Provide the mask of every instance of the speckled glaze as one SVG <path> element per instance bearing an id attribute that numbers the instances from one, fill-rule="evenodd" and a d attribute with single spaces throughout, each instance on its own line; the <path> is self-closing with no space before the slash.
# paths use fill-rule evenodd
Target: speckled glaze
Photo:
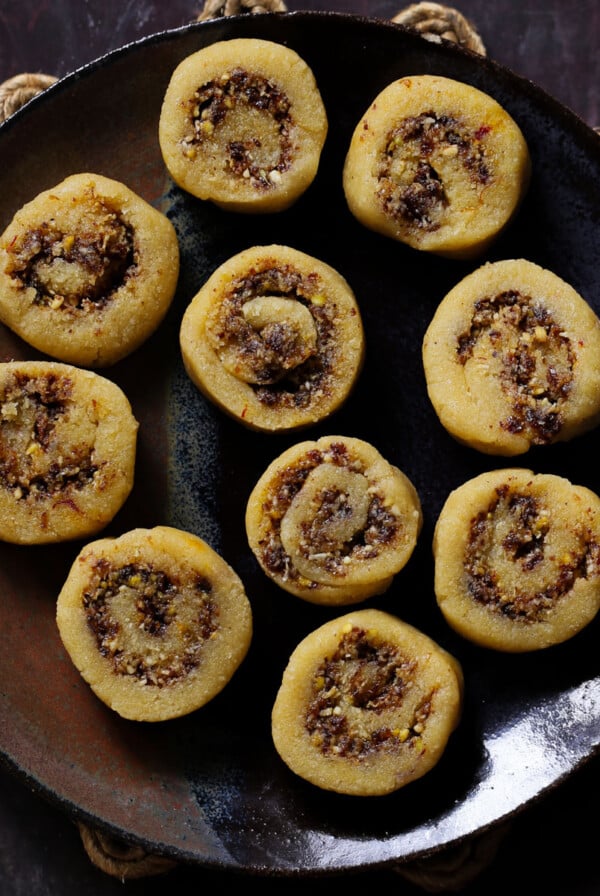
<path id="1" fill-rule="evenodd" d="M 531 187 L 516 220 L 481 261 L 524 256 L 567 279 L 599 312 L 600 137 L 542 91 L 492 62 L 449 45 L 435 45 L 392 25 L 334 13 L 294 13 L 221 19 L 158 34 L 116 52 L 63 79 L 0 127 L 0 226 L 3 230 L 21 204 L 73 172 L 89 170 L 119 179 L 171 216 L 182 248 L 181 276 L 175 302 L 159 331 L 131 357 L 106 371 L 125 391 L 141 424 L 135 490 L 105 533 L 116 534 L 134 526 L 175 525 L 198 533 L 220 552 L 242 578 L 253 606 L 256 633 L 243 669 L 213 702 L 186 718 L 149 726 L 119 718 L 94 697 L 62 650 L 54 619 L 56 597 L 80 544 L 34 549 L 0 544 L 0 751 L 8 766 L 40 792 L 75 816 L 153 851 L 201 865 L 268 875 L 314 874 L 390 865 L 437 851 L 513 815 L 596 753 L 600 740 L 600 674 L 597 657 L 598 620 L 570 642 L 534 655 L 502 656 L 466 644 L 447 628 L 434 604 L 431 541 L 435 520 L 450 489 L 490 467 L 490 459 L 456 444 L 441 427 L 427 398 L 420 354 L 423 334 L 440 300 L 474 265 L 424 256 L 363 229 L 350 215 L 343 200 L 341 170 L 351 133 L 370 100 L 394 78 L 427 71 L 465 81 L 493 95 L 519 123 L 531 148 L 533 167 Z M 364 319 L 367 343 L 366 363 L 355 393 L 335 417 L 309 430 L 310 438 L 339 433 L 366 439 L 410 476 L 421 496 L 425 521 L 416 551 L 387 594 L 369 601 L 420 628 L 461 659 L 466 681 L 464 717 L 439 765 L 425 777 L 390 797 L 359 800 L 322 792 L 292 775 L 277 758 L 270 738 L 270 712 L 286 661 L 299 640 L 338 611 L 304 604 L 268 582 L 252 557 L 244 536 L 244 509 L 250 490 L 268 463 L 297 438 L 250 433 L 209 405 L 187 381 L 179 355 L 178 328 L 184 308 L 211 272 L 228 257 L 250 245 L 284 242 L 331 264 L 354 288 Z M 183 57 L 214 40 L 250 35 L 288 43 L 312 66 L 330 117 L 330 130 L 316 181 L 294 207 L 277 216 L 233 216 L 185 195 L 169 181 L 158 150 L 157 125 L 162 98 L 173 69 Z M 596 430 L 571 443 L 532 450 L 527 459 L 531 469 L 561 474 L 598 491 L 600 434 Z M 0 330 L 0 360 L 39 356 L 4 329 Z"/>

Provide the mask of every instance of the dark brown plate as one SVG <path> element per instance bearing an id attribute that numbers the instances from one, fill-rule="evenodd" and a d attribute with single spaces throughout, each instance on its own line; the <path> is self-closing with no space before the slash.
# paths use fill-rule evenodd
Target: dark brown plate
<path id="1" fill-rule="evenodd" d="M 600 137 L 538 88 L 498 65 L 449 45 L 432 44 L 393 25 L 335 13 L 293 13 L 221 19 L 155 35 L 119 50 L 64 78 L 0 127 L 0 228 L 25 201 L 72 173 L 89 170 L 119 179 L 170 215 L 181 239 L 182 271 L 173 310 L 156 335 L 131 358 L 103 372 L 126 389 L 141 425 L 136 483 L 131 497 L 105 534 L 164 523 L 192 530 L 207 539 L 242 576 L 253 606 L 256 634 L 244 665 L 224 691 L 207 706 L 184 719 L 151 725 L 124 721 L 97 700 L 63 651 L 54 622 L 55 599 L 80 544 L 33 548 L 0 545 L 0 750 L 10 769 L 72 815 L 153 851 L 208 867 L 268 874 L 313 874 L 387 865 L 438 850 L 503 820 L 564 779 L 596 751 L 600 740 L 600 679 L 597 656 L 598 620 L 569 643 L 533 655 L 501 656 L 465 643 L 448 629 L 434 604 L 431 544 L 434 521 L 449 490 L 488 468 L 513 465 L 458 446 L 442 429 L 427 399 L 420 353 L 423 334 L 440 299 L 474 264 L 427 257 L 364 230 L 346 210 L 341 183 L 342 163 L 354 125 L 375 95 L 394 78 L 417 73 L 437 73 L 470 83 L 491 94 L 517 119 L 529 143 L 533 161 L 533 182 L 518 218 L 485 259 L 524 257 L 555 270 L 600 311 Z M 304 635 L 340 611 L 312 606 L 275 589 L 259 570 L 244 540 L 244 508 L 251 488 L 269 461 L 298 438 L 248 432 L 204 401 L 182 372 L 177 333 L 184 308 L 214 267 L 244 247 L 274 242 L 286 243 L 326 261 L 343 273 L 355 290 L 365 321 L 368 360 L 355 393 L 335 417 L 302 435 L 343 434 L 366 438 L 410 476 L 422 498 L 426 522 L 415 553 L 386 595 L 370 601 L 428 632 L 462 661 L 466 678 L 465 716 L 440 763 L 425 778 L 386 798 L 360 799 L 323 792 L 295 777 L 277 757 L 270 738 L 270 711 L 287 657 Z M 227 214 L 181 193 L 167 178 L 158 147 L 157 126 L 162 98 L 172 71 L 183 57 L 217 39 L 254 35 L 291 45 L 313 68 L 329 114 L 330 129 L 317 180 L 291 210 L 275 216 L 249 217 Z M 565 445 L 533 450 L 519 465 L 561 474 L 600 492 L 599 431 Z M 0 337 L 0 359 L 36 357 L 36 353 L 3 328 Z"/>

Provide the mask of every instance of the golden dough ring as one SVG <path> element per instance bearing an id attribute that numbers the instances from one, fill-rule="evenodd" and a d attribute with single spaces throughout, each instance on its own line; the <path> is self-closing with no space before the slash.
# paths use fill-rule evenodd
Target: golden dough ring
<path id="1" fill-rule="evenodd" d="M 308 634 L 294 649 L 285 668 L 272 711 L 272 736 L 279 755 L 294 773 L 322 789 L 358 796 L 377 796 L 391 793 L 423 776 L 439 762 L 462 713 L 463 675 L 459 662 L 428 636 L 389 613 L 370 609 L 352 612 L 328 622 Z"/>
<path id="2" fill-rule="evenodd" d="M 281 588 L 312 603 L 337 605 L 355 603 L 387 590 L 395 576 L 410 559 L 422 526 L 422 510 L 416 490 L 406 475 L 382 457 L 372 445 L 359 439 L 327 435 L 315 441 L 300 442 L 285 451 L 269 465 L 256 484 L 248 500 L 246 514 L 246 528 L 249 544 L 263 570 Z"/>
<path id="3" fill-rule="evenodd" d="M 128 399 L 116 384 L 94 372 L 53 361 L 13 361 L 0 364 L 0 539 L 17 544 L 54 543 L 93 535 L 106 526 L 120 509 L 130 494 L 134 480 L 138 426 Z"/>
<path id="4" fill-rule="evenodd" d="M 552 272 L 524 259 L 509 259 L 483 265 L 462 279 L 440 302 L 423 338 L 422 355 L 429 398 L 443 426 L 460 442 L 485 453 L 512 456 L 526 452 L 532 447 L 567 441 L 595 427 L 600 420 L 600 320 L 590 305 L 567 283 Z"/>
<path id="5" fill-rule="evenodd" d="M 157 328 L 167 313 L 175 293 L 179 272 L 179 246 L 175 230 L 169 218 L 121 182 L 93 173 L 86 172 L 70 175 L 55 186 L 36 195 L 17 211 L 0 238 L 0 320 L 31 346 L 61 361 L 83 367 L 110 366 L 135 351 Z"/>
<path id="6" fill-rule="evenodd" d="M 517 123 L 493 97 L 470 85 L 450 78 L 433 75 L 412 75 L 395 80 L 381 90 L 358 121 L 351 138 L 343 167 L 343 187 L 349 210 L 365 227 L 418 250 L 452 258 L 473 258 L 487 249 L 513 219 L 529 185 L 531 161 L 526 140 Z"/>
<path id="7" fill-rule="evenodd" d="M 448 624 L 466 639 L 486 648 L 513 653 L 544 649 L 572 638 L 594 619 L 600 607 L 600 497 L 586 487 L 575 485 L 563 477 L 551 474 L 537 474 L 521 467 L 488 471 L 466 482 L 450 493 L 440 513 L 434 530 L 433 547 L 435 565 L 434 584 L 437 602 Z"/>
<path id="8" fill-rule="evenodd" d="M 246 656 L 252 637 L 252 610 L 241 580 L 223 558 L 198 536 L 169 526 L 157 526 L 151 529 L 134 529 L 112 538 L 99 539 L 84 546 L 76 557 L 57 599 L 56 621 L 61 638 L 70 659 L 98 698 L 125 719 L 152 722 L 176 718 L 201 708 L 224 689 Z"/>
<path id="9" fill-rule="evenodd" d="M 308 189 L 316 175 L 328 129 L 327 115 L 313 72 L 301 56 L 289 47 L 272 41 L 249 38 L 233 38 L 208 45 L 183 59 L 173 72 L 163 98 L 158 127 L 159 144 L 167 170 L 177 185 L 197 198 L 213 202 L 223 209 L 239 213 L 271 213 L 286 210 Z"/>
<path id="10" fill-rule="evenodd" d="M 343 276 L 326 263 L 287 246 L 272 245 L 251 247 L 230 258 L 217 268 L 190 302 L 184 313 L 180 329 L 180 346 L 186 371 L 199 390 L 222 410 L 248 428 L 268 432 L 280 432 L 304 428 L 329 416 L 345 402 L 354 387 L 362 368 L 364 357 L 364 335 L 362 319 L 354 292 Z"/>

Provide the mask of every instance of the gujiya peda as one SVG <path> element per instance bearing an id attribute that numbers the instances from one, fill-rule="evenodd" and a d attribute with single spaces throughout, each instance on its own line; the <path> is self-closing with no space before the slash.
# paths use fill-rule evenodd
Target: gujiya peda
<path id="1" fill-rule="evenodd" d="M 428 394 L 441 423 L 455 439 L 485 453 L 512 456 L 527 452 L 531 447 L 567 441 L 595 427 L 600 421 L 600 321 L 591 307 L 575 289 L 552 272 L 524 259 L 489 262 L 461 280 L 441 301 L 424 336 L 422 354 Z"/>
<path id="2" fill-rule="evenodd" d="M 521 129 L 504 108 L 490 96 L 469 84 L 436 75 L 419 75 L 399 79 L 391 83 L 378 94 L 355 127 L 346 156 L 343 173 L 343 186 L 350 212 L 366 227 L 418 250 L 450 257 L 469 258 L 481 253 L 495 240 L 513 218 L 528 187 L 531 165 L 529 150 Z"/>
<path id="3" fill-rule="evenodd" d="M 216 42 L 185 58 L 174 70 L 165 94 L 159 120 L 159 142 L 165 164 L 174 181 L 187 192 L 203 200 L 210 200 L 227 211 L 261 213 L 279 212 L 289 207 L 305 192 L 315 178 L 328 128 L 327 115 L 313 72 L 304 60 L 291 48 L 268 40 L 240 38 Z"/>
<path id="4" fill-rule="evenodd" d="M 365 340 L 361 316 L 355 295 L 345 278 L 329 265 L 304 253 L 286 246 L 254 246 L 237 254 L 218 267 L 191 301 L 183 316 L 180 331 L 180 345 L 186 371 L 197 387 L 220 408 L 248 428 L 270 432 L 290 430 L 307 427 L 329 416 L 343 404 L 353 389 L 363 365 Z"/>
<path id="5" fill-rule="evenodd" d="M 103 367 L 114 364 L 137 349 L 160 325 L 174 297 L 179 271 L 179 248 L 175 229 L 167 217 L 119 181 L 92 173 L 74 174 L 27 202 L 15 215 L 0 239 L 0 320 L 27 343 L 55 359 L 83 367 Z"/>
<path id="6" fill-rule="evenodd" d="M 130 494 L 134 480 L 138 424 L 126 395 L 116 384 L 94 372 L 53 361 L 13 361 L 0 364 L 0 539 L 19 544 L 36 544 L 58 542 L 95 534 L 112 520 Z"/>
<path id="7" fill-rule="evenodd" d="M 374 446 L 360 439 L 340 436 L 326 436 L 314 441 L 300 442 L 286 450 L 270 463 L 251 492 L 247 505 L 245 522 L 249 545 L 264 572 L 282 589 L 311 603 L 334 605 L 357 603 L 389 589 L 394 577 L 406 564 L 413 553 L 422 524 L 422 509 L 416 490 L 407 475 L 387 461 Z"/>
<path id="8" fill-rule="evenodd" d="M 100 539 L 85 546 L 74 562 L 57 600 L 57 621 L 60 637 L 73 663 L 98 698 L 125 719 L 153 722 L 179 717 L 202 707 L 225 688 L 246 656 L 252 637 L 252 612 L 242 582 L 230 565 L 200 537 L 166 525 L 148 529 L 133 529 L 115 538 Z"/>
<path id="9" fill-rule="evenodd" d="M 353 796 L 379 796 L 391 793 L 424 776 L 439 762 L 462 716 L 463 674 L 459 662 L 431 638 L 389 613 L 365 608 L 330 621 L 308 634 L 292 652 L 272 709 L 272 737 L 279 756 L 295 774 L 323 789 Z"/>
<path id="10" fill-rule="evenodd" d="M 600 607 L 600 498 L 591 490 L 554 474 L 536 474 L 528 469 L 508 468 L 484 473 L 466 482 L 449 494 L 434 529 L 435 591 L 438 604 L 449 625 L 465 638 L 483 647 L 511 653 L 539 650 L 561 643 L 575 636 L 594 619 Z"/>

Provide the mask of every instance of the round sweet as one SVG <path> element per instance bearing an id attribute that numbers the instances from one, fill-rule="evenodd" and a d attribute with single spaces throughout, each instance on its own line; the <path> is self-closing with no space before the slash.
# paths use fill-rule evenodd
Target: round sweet
<path id="1" fill-rule="evenodd" d="M 510 468 L 483 473 L 454 490 L 448 497 L 438 518 L 434 533 L 435 591 L 438 604 L 449 625 L 465 638 L 487 648 L 512 653 L 543 649 L 572 638 L 594 619 L 600 607 L 600 498 L 586 487 L 574 485 L 565 478 L 550 474 L 535 474 L 528 469 Z"/>
<path id="2" fill-rule="evenodd" d="M 160 526 L 150 529 L 133 529 L 116 538 L 105 538 L 86 545 L 76 557 L 58 598 L 56 619 L 61 639 L 72 661 L 98 698 L 124 718 L 150 722 L 166 720 L 190 713 L 206 704 L 224 689 L 246 656 L 252 637 L 252 611 L 241 580 L 224 559 L 199 537 L 175 528 Z"/>
<path id="3" fill-rule="evenodd" d="M 286 246 L 272 245 L 252 247 L 232 257 L 217 269 L 191 301 L 183 316 L 180 332 L 180 343 L 184 364 L 189 376 L 206 397 L 239 422 L 252 429 L 272 432 L 304 428 L 329 416 L 341 406 L 350 394 L 362 369 L 364 357 L 364 336 L 362 320 L 354 294 L 344 277 L 324 262 Z"/>
<path id="4" fill-rule="evenodd" d="M 372 609 L 353 612 L 328 622 L 306 636 L 294 650 L 285 669 L 272 711 L 272 736 L 277 753 L 294 773 L 320 788 L 354 796 L 377 796 L 389 794 L 422 777 L 439 762 L 462 714 L 463 674 L 459 662 L 429 637 L 391 614 Z"/>
<path id="5" fill-rule="evenodd" d="M 350 211 L 366 227 L 419 250 L 450 257 L 467 258 L 482 253 L 509 223 L 519 206 L 529 183 L 531 163 L 526 141 L 516 122 L 493 98 L 466 83 L 434 75 L 403 77 L 391 83 L 376 97 L 355 128 L 344 164 L 343 187 Z"/>
<path id="6" fill-rule="evenodd" d="M 600 421 L 600 321 L 588 303 L 559 276 L 524 259 L 487 263 L 460 281 L 442 300 L 426 332 L 422 352 L 428 394 L 442 425 L 459 441 L 485 453 L 509 456 L 522 454 L 532 447 L 569 440 L 595 427 Z"/>
<path id="7" fill-rule="evenodd" d="M 316 176 L 328 127 L 326 112 L 312 71 L 303 59 L 289 47 L 266 40 L 239 38 L 214 43 L 185 58 L 174 71 L 165 94 L 159 120 L 159 142 L 165 164 L 174 181 L 192 195 L 233 212 L 271 213 L 285 210 L 304 193 Z"/>
<path id="8" fill-rule="evenodd" d="M 21 544 L 38 544 L 64 541 L 95 534 L 112 520 L 129 495 L 133 486 L 138 426 L 127 397 L 116 384 L 94 372 L 52 361 L 14 361 L 0 364 L 0 540 Z"/>
<path id="9" fill-rule="evenodd" d="M 83 367 L 103 367 L 116 363 L 139 347 L 160 325 L 174 297 L 179 271 L 179 248 L 175 230 L 168 218 L 121 183 L 94 173 L 75 174 L 26 203 L 17 213 L 0 238 L 0 320 L 31 346 L 58 360 Z"/>
<path id="10" fill-rule="evenodd" d="M 388 589 L 395 576 L 410 559 L 422 526 L 422 510 L 416 490 L 406 475 L 382 457 L 372 445 L 359 439 L 339 436 L 327 436 L 314 441 L 301 442 L 286 450 L 269 465 L 252 490 L 246 508 L 246 530 L 249 544 L 263 571 L 282 589 L 311 603 L 336 605 L 356 603 Z"/>

